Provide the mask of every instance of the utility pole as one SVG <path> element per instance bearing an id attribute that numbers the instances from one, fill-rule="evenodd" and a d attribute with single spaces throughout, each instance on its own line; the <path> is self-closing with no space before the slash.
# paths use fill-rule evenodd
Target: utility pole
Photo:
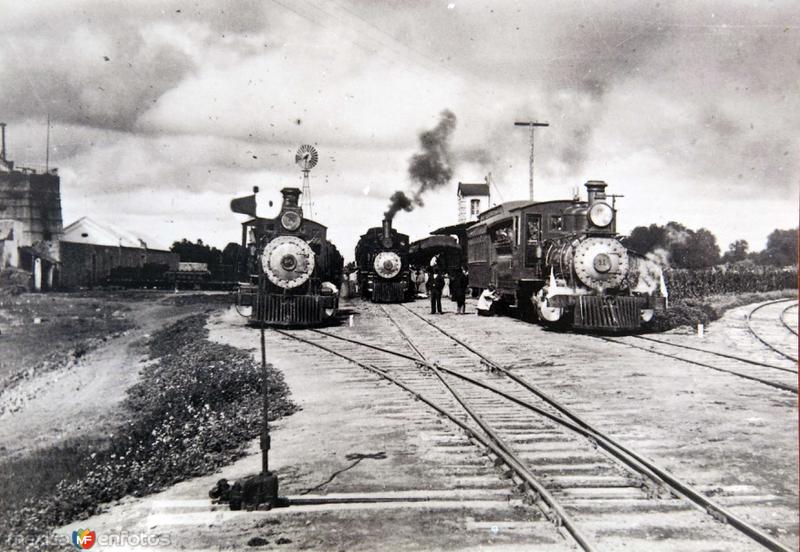
<path id="1" fill-rule="evenodd" d="M 47 117 L 47 121 L 46 144 L 46 173 L 50 174 L 49 173 L 49 164 L 50 142 L 50 116 L 48 112 Z"/>
<path id="2" fill-rule="evenodd" d="M 534 127 L 545 127 L 549 126 L 549 123 L 543 123 L 532 121 L 526 121 L 524 122 L 515 122 L 515 126 L 526 126 L 530 127 L 530 148 L 529 171 L 529 198 L 532 202 L 534 199 Z"/>

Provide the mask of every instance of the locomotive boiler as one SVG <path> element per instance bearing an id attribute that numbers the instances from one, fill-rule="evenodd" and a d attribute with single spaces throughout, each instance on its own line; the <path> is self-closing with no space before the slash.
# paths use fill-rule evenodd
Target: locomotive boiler
<path id="1" fill-rule="evenodd" d="M 616 209 L 607 202 L 605 181 L 590 181 L 585 184 L 589 198 L 540 202 L 514 201 L 496 206 L 480 214 L 479 220 L 467 230 L 470 286 L 481 290 L 493 283 L 501 297 L 499 306 L 516 305 L 522 316 L 531 315 L 548 324 L 562 324 L 584 330 L 635 330 L 652 321 L 655 312 L 666 308 L 667 291 L 661 269 L 657 264 L 627 249 L 616 232 Z"/>
<path id="2" fill-rule="evenodd" d="M 355 249 L 355 255 L 358 282 L 362 298 L 378 303 L 396 303 L 412 300 L 414 296 L 414 287 L 411 280 L 411 272 L 409 262 L 409 235 L 396 232 L 389 219 L 384 219 L 381 227 L 373 227 L 360 237 Z"/>
<path id="3" fill-rule="evenodd" d="M 273 219 L 255 217 L 243 224 L 242 245 L 247 248 L 249 282 L 241 285 L 237 291 L 238 305 L 251 307 L 250 324 L 257 325 L 293 327 L 320 325 L 334 318 L 338 305 L 338 288 L 343 273 L 343 259 L 334 244 L 327 240 L 325 226 L 304 217 L 299 201 L 300 189 L 284 187 L 281 191 L 283 200 L 279 215 Z"/>

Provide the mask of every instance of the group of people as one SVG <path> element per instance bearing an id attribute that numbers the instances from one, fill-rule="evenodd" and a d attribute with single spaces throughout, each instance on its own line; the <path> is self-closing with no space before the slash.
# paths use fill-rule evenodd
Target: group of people
<path id="1" fill-rule="evenodd" d="M 456 302 L 457 306 L 457 310 L 456 314 L 465 314 L 466 302 L 466 295 L 468 288 L 468 275 L 466 269 L 462 268 L 449 276 L 449 294 L 452 300 Z M 431 314 L 443 314 L 442 305 L 441 301 L 446 284 L 444 271 L 438 269 L 434 269 L 432 275 L 427 279 L 426 286 L 431 304 Z"/>
<path id="2" fill-rule="evenodd" d="M 442 297 L 446 295 L 445 291 L 449 286 L 449 296 L 456 304 L 456 314 L 466 314 L 466 296 L 470 289 L 467 269 L 463 267 L 449 275 L 439 268 L 433 267 L 427 275 L 419 269 L 414 272 L 414 280 L 419 293 L 423 284 L 430 300 L 431 314 L 443 314 Z M 494 315 L 494 303 L 499 299 L 494 286 L 490 285 L 487 289 L 482 292 L 478 300 L 477 309 L 477 315 Z"/>

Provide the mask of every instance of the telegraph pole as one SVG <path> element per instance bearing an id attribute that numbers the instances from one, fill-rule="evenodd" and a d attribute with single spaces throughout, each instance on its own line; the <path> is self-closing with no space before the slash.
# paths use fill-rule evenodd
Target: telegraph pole
<path id="1" fill-rule="evenodd" d="M 532 121 L 526 121 L 524 122 L 515 122 L 515 126 L 528 126 L 530 129 L 530 148 L 529 171 L 529 198 L 532 202 L 534 199 L 534 127 L 545 127 L 549 126 L 549 123 L 543 123 Z"/>

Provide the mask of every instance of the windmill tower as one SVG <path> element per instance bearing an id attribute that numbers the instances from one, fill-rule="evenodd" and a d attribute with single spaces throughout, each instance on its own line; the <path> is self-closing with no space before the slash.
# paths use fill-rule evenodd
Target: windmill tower
<path id="1" fill-rule="evenodd" d="M 296 154 L 295 159 L 296 164 L 300 167 L 303 173 L 303 181 L 301 207 L 303 209 L 304 217 L 313 219 L 313 205 L 311 198 L 309 174 L 311 169 L 316 166 L 318 159 L 318 152 L 313 146 L 305 144 L 300 146 Z"/>

